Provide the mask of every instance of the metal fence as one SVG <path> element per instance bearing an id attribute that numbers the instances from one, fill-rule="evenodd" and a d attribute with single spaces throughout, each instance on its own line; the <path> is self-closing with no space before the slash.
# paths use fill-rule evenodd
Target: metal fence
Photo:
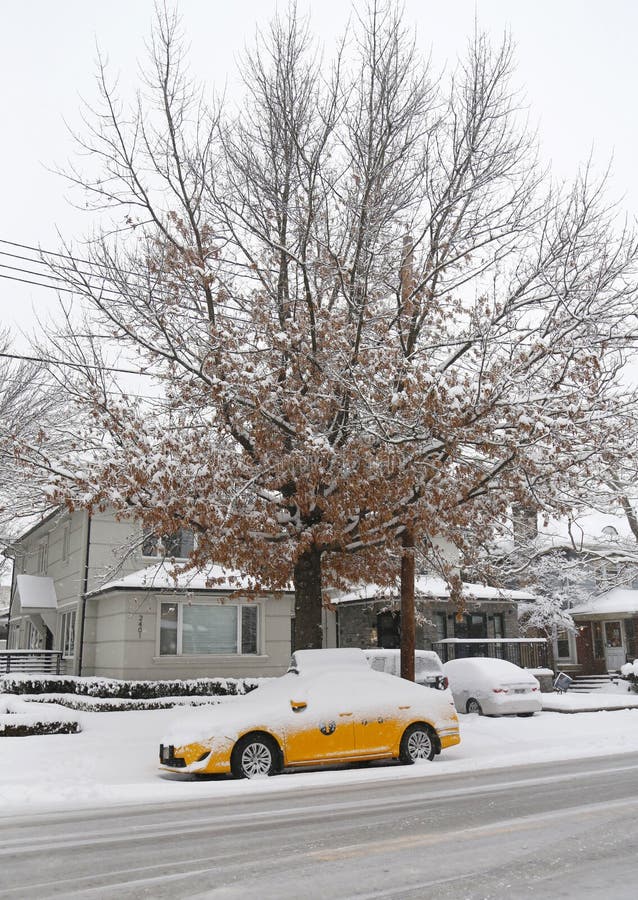
<path id="1" fill-rule="evenodd" d="M 62 657 L 62 651 L 28 650 L 14 650 L 6 651 L 2 650 L 0 654 L 0 674 L 18 674 L 22 673 L 33 674 L 37 673 L 48 674 L 65 674 L 65 662 Z"/>
<path id="2" fill-rule="evenodd" d="M 433 643 L 432 647 L 444 662 L 454 659 L 470 657 L 483 657 L 500 658 L 525 668 L 552 668 L 552 661 L 548 639 L 542 638 L 517 638 L 513 639 L 499 638 L 449 638 Z"/>

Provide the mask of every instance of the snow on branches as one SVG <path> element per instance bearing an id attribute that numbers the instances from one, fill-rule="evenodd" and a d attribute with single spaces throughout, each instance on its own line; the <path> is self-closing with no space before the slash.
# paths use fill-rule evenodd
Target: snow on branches
<path id="1" fill-rule="evenodd" d="M 125 218 L 129 228 L 105 230 L 90 246 L 90 265 L 50 262 L 60 278 L 92 309 L 92 318 L 52 339 L 61 359 L 104 367 L 109 345 L 155 379 L 152 400 L 133 398 L 88 366 L 68 387 L 89 416 L 82 443 L 94 452 L 71 455 L 75 476 L 58 478 L 57 497 L 90 506 L 112 506 L 162 533 L 190 527 L 198 534 L 192 564 L 222 561 L 269 585 L 296 584 L 299 646 L 319 645 L 323 578 L 333 586 L 364 578 L 385 581 L 396 576 L 400 537 L 407 528 L 424 547 L 437 535 L 472 560 L 515 501 L 559 512 L 596 472 L 602 456 L 612 461 L 634 428 L 635 402 L 615 387 L 624 349 L 634 337 L 636 239 L 629 231 L 617 232 L 602 189 L 586 167 L 571 186 L 554 187 L 541 170 L 510 85 L 512 49 L 508 40 L 495 50 L 479 35 L 452 80 L 439 80 L 423 60 L 394 6 L 378 3 L 358 21 L 349 49 L 339 48 L 328 79 L 322 74 L 309 29 L 293 11 L 262 34 L 242 67 L 246 101 L 239 111 L 207 105 L 186 74 L 176 18 L 160 10 L 145 95 L 132 110 L 123 112 L 101 66 L 101 103 L 79 143 L 105 166 L 96 176 L 69 173 L 98 207 Z"/>

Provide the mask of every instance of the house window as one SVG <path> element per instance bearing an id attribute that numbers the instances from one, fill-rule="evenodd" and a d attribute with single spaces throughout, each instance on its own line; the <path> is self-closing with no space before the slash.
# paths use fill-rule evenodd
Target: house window
<path id="1" fill-rule="evenodd" d="M 42 638 L 40 633 L 31 620 L 27 621 L 26 642 L 27 649 L 35 650 L 42 649 Z"/>
<path id="2" fill-rule="evenodd" d="M 142 547 L 142 553 L 144 557 L 160 558 L 167 557 L 179 559 L 187 559 L 194 547 L 194 533 L 182 528 L 170 535 L 159 536 L 150 529 L 145 529 Z"/>
<path id="3" fill-rule="evenodd" d="M 9 632 L 8 645 L 8 649 L 19 649 L 20 637 L 20 624 L 17 622 L 11 624 Z"/>
<path id="4" fill-rule="evenodd" d="M 447 614 L 444 612 L 436 612 L 433 617 L 436 634 L 436 641 L 446 640 L 447 636 Z"/>
<path id="5" fill-rule="evenodd" d="M 60 645 L 62 652 L 64 658 L 71 658 L 74 656 L 75 644 L 76 612 L 77 611 L 73 610 L 68 612 L 63 613 L 61 617 L 60 636 Z"/>
<path id="6" fill-rule="evenodd" d="M 470 639 L 487 637 L 487 624 L 486 615 L 482 614 L 466 614 L 460 622 L 457 622 L 455 636 Z"/>
<path id="7" fill-rule="evenodd" d="M 253 655 L 259 653 L 259 606 L 254 604 L 208 603 L 197 603 L 189 604 L 180 602 L 168 603 L 162 602 L 160 612 L 160 630 L 159 647 L 160 655 Z"/>
<path id="8" fill-rule="evenodd" d="M 622 638 L 621 625 L 620 621 L 607 621 L 604 623 L 605 637 L 605 645 L 609 648 L 619 648 L 623 646 Z"/>
<path id="9" fill-rule="evenodd" d="M 63 530 L 62 541 L 62 562 L 66 564 L 69 560 L 70 554 L 70 526 L 66 525 Z"/>
<path id="10" fill-rule="evenodd" d="M 396 649 L 400 648 L 400 612 L 393 610 L 384 610 L 377 615 L 377 626 L 378 644 L 379 648 Z"/>
<path id="11" fill-rule="evenodd" d="M 46 573 L 48 565 L 48 539 L 38 545 L 36 553 L 36 571 L 38 574 L 42 574 Z"/>
<path id="12" fill-rule="evenodd" d="M 557 631 L 556 640 L 556 654 L 558 659 L 569 659 L 571 656 L 571 650 L 569 634 L 564 628 Z"/>
<path id="13" fill-rule="evenodd" d="M 493 617 L 494 633 L 494 637 L 498 639 L 504 637 L 504 617 L 503 613 L 496 613 Z"/>

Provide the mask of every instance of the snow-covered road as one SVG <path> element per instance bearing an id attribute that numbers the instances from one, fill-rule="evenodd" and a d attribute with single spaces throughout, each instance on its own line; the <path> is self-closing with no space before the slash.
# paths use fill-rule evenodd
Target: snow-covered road
<path id="1" fill-rule="evenodd" d="M 416 765 L 407 778 L 334 784 L 328 777 L 320 787 L 298 784 L 295 791 L 278 790 L 287 778 L 269 779 L 277 791 L 169 804 L 149 804 L 12 817 L 0 821 L 0 897 L 9 900 L 44 900 L 78 898 L 90 900 L 246 900 L 299 900 L 324 900 L 328 897 L 369 900 L 536 900 L 540 897 L 634 900 L 636 876 L 634 828 L 638 807 L 635 790 L 638 753 L 590 758 L 422 778 Z"/>
<path id="2" fill-rule="evenodd" d="M 434 776 L 547 761 L 638 751 L 638 709 L 568 715 L 543 711 L 532 718 L 460 716 L 462 744 L 444 752 L 433 762 L 411 767 L 393 765 L 290 773 L 278 778 L 246 782 L 224 779 L 189 781 L 160 773 L 157 767 L 158 745 L 163 734 L 176 719 L 206 716 L 203 709 L 169 710 L 133 712 L 81 713 L 82 734 L 1 738 L 0 743 L 0 817 L 45 810 L 61 810 L 112 805 L 242 796 L 323 785 L 346 785 L 371 781 Z"/>

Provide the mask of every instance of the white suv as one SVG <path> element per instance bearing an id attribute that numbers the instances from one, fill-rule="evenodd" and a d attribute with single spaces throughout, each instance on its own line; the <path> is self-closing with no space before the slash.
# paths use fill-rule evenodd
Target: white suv
<path id="1" fill-rule="evenodd" d="M 448 688 L 448 678 L 444 672 L 440 658 L 434 651 L 415 650 L 415 681 L 419 684 L 441 690 Z M 375 670 L 400 677 L 400 649 L 364 649 L 364 653 L 371 667 Z"/>

